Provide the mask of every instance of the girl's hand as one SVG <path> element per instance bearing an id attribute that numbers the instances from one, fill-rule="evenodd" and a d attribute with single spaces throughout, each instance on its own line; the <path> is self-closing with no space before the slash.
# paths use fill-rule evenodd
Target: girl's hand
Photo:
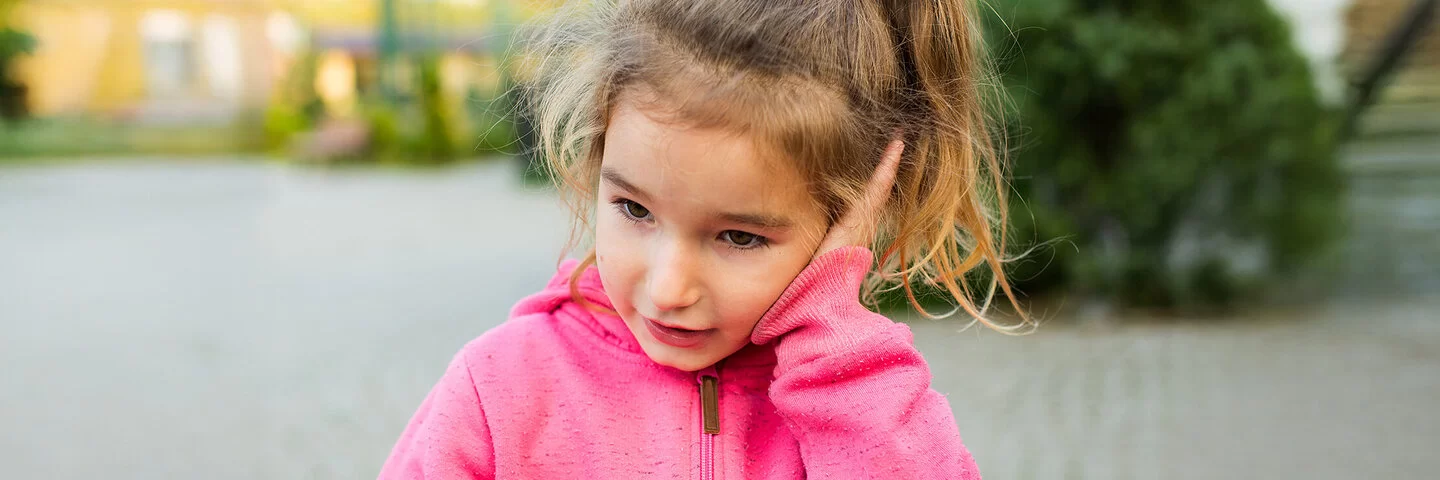
<path id="1" fill-rule="evenodd" d="M 830 229 L 821 242 L 814 256 L 817 258 L 833 250 L 849 246 L 869 246 L 874 239 L 880 216 L 889 198 L 904 149 L 904 141 L 898 138 L 890 143 L 868 185 L 864 196 L 851 206 L 847 211 Z"/>

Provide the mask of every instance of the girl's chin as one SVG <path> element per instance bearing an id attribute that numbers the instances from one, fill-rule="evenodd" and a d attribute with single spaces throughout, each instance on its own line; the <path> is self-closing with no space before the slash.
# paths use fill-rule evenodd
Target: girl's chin
<path id="1" fill-rule="evenodd" d="M 657 364 L 689 372 L 698 371 L 715 364 L 719 359 L 710 359 L 708 355 L 704 355 L 691 351 L 677 351 L 678 349 L 656 342 L 649 345 L 645 345 L 643 349 L 649 358 Z"/>

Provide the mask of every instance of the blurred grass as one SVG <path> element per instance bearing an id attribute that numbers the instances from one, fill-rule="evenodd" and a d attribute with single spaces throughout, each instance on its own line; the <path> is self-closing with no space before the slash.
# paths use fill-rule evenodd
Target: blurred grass
<path id="1" fill-rule="evenodd" d="M 140 124 L 81 118 L 53 118 L 32 120 L 0 126 L 0 163 L 26 162 L 46 158 L 91 155 L 137 155 L 160 154 L 187 155 L 239 154 L 263 153 L 266 147 L 263 129 L 251 122 L 240 122 L 232 124 L 168 124 L 160 125 Z"/>

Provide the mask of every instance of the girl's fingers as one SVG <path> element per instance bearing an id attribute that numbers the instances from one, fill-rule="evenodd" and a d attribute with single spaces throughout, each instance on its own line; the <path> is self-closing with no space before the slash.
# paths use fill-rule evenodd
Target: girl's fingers
<path id="1" fill-rule="evenodd" d="M 872 235 L 875 223 L 889 198 L 904 148 L 903 141 L 896 139 L 888 145 L 882 158 L 867 186 L 865 196 L 849 208 L 841 223 L 863 235 Z M 851 241 L 856 244 L 867 243 L 871 238 L 856 238 Z"/>
<path id="2" fill-rule="evenodd" d="M 877 217 L 887 202 L 892 190 L 904 148 L 903 140 L 896 139 L 888 146 L 884 155 L 869 183 L 866 198 L 864 203 L 865 211 L 872 218 Z"/>
<path id="3" fill-rule="evenodd" d="M 864 196 L 854 203 L 834 226 L 820 248 L 820 254 L 835 248 L 852 245 L 866 245 L 873 240 L 876 224 L 892 190 L 904 148 L 903 140 L 897 139 L 889 144 L 867 186 Z"/>

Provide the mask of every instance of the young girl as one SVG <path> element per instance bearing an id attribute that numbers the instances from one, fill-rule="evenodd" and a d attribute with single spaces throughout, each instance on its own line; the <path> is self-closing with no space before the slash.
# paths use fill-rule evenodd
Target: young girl
<path id="1" fill-rule="evenodd" d="M 860 298 L 888 285 L 904 289 L 918 309 L 910 284 L 926 284 L 949 293 L 965 311 L 984 323 L 984 306 L 997 286 L 1014 302 L 1000 269 L 1004 242 L 1002 178 L 982 103 L 980 53 L 972 12 L 958 0 L 625 0 L 587 3 L 562 11 L 532 42 L 539 78 L 531 91 L 541 152 L 576 208 L 578 232 L 593 233 L 593 248 L 583 261 L 567 261 L 544 289 L 515 305 L 509 321 L 466 345 L 415 414 L 379 475 L 396 479 L 509 478 L 980 478 L 963 444 L 946 398 L 929 388 L 931 376 L 906 327 L 865 309 Z M 989 288 L 972 297 L 967 271 L 986 269 Z"/>

